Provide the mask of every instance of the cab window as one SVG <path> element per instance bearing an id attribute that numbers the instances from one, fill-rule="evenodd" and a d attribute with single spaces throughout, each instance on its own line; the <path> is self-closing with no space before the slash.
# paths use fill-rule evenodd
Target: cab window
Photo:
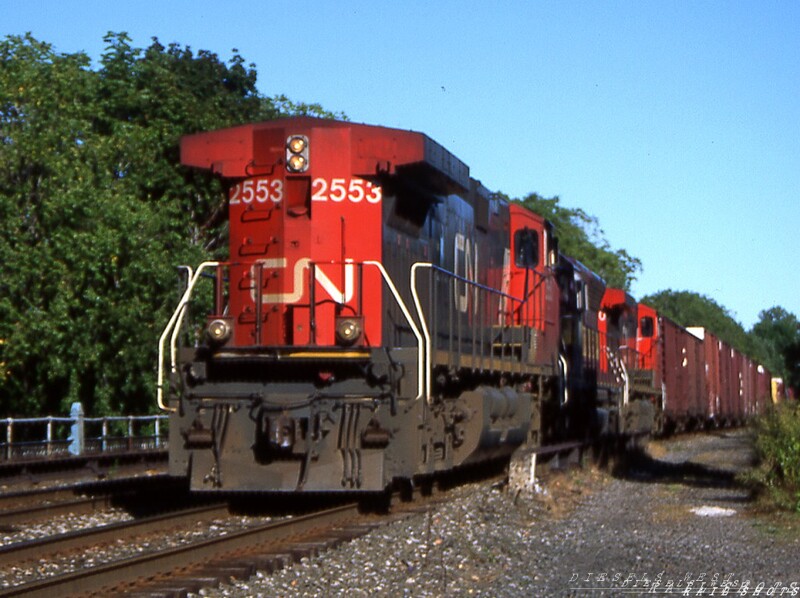
<path id="1" fill-rule="evenodd" d="M 515 265 L 520 268 L 533 268 L 538 264 L 539 248 L 539 238 L 535 231 L 525 228 L 526 229 L 517 230 L 514 235 L 515 255 Z"/>
<path id="2" fill-rule="evenodd" d="M 640 326 L 641 336 L 645 338 L 653 337 L 654 333 L 654 321 L 652 317 L 649 316 L 641 318 L 640 322 Z"/>

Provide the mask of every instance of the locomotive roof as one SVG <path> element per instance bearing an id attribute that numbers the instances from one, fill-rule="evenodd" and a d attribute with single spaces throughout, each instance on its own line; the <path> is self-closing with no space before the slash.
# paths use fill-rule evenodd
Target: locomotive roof
<path id="1" fill-rule="evenodd" d="M 279 148 L 275 148 L 278 137 L 294 134 L 322 129 L 343 130 L 342 143 L 349 143 L 353 173 L 367 176 L 383 172 L 394 173 L 398 167 L 423 164 L 443 175 L 466 190 L 470 188 L 469 168 L 453 154 L 423 133 L 399 129 L 305 116 L 296 116 L 243 125 L 189 135 L 181 138 L 181 164 L 209 169 L 224 177 L 239 178 L 250 176 L 249 168 L 256 164 L 273 164 L 283 158 L 283 141 Z"/>

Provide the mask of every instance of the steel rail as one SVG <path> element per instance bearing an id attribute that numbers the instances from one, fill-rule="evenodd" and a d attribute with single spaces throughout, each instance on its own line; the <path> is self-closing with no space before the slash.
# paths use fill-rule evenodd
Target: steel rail
<path id="1" fill-rule="evenodd" d="M 34 506 L 5 510 L 0 510 L 0 528 L 13 526 L 13 525 L 29 521 L 68 514 L 84 514 L 91 513 L 102 508 L 109 508 L 115 499 L 125 495 L 105 495 L 103 496 L 92 496 L 73 498 L 69 500 L 60 500 L 56 502 L 39 504 Z M 127 492 L 128 496 L 134 495 L 134 491 Z"/>
<path id="2" fill-rule="evenodd" d="M 82 489 L 78 486 L 64 487 L 17 491 L 0 494 L 0 522 L 4 522 L 4 516 L 12 510 L 24 507 L 30 507 L 32 503 L 42 503 L 57 504 L 62 502 L 74 500 L 79 494 Z"/>
<path id="3" fill-rule="evenodd" d="M 163 494 L 165 481 L 171 481 L 165 473 L 142 477 L 118 478 L 96 481 L 83 481 L 77 484 L 27 490 L 18 490 L 0 494 L 0 526 L 13 524 L 39 518 L 67 513 L 85 513 L 111 506 L 114 501 L 129 498 L 141 493 L 150 494 L 156 491 Z"/>
<path id="4" fill-rule="evenodd" d="M 101 595 L 131 591 L 143 586 L 192 588 L 200 581 L 213 586 L 217 575 L 215 567 L 227 570 L 233 561 L 240 568 L 255 557 L 250 566 L 262 559 L 269 561 L 268 570 L 275 566 L 275 561 L 294 560 L 306 550 L 319 550 L 319 546 L 332 546 L 332 538 L 343 540 L 366 533 L 371 529 L 397 518 L 404 518 L 416 512 L 427 511 L 447 499 L 447 489 L 433 486 L 412 487 L 414 499 L 410 502 L 398 501 L 400 493 L 393 494 L 391 514 L 375 519 L 362 517 L 355 503 L 316 514 L 266 524 L 226 536 L 119 561 L 87 570 L 45 579 L 0 591 L 0 598 L 8 595 L 52 597 L 52 593 L 67 594 L 80 592 Z M 546 462 L 563 454 L 585 449 L 587 445 L 582 442 L 567 442 L 559 444 L 531 448 Z M 494 474 L 483 479 L 506 478 L 506 473 L 499 476 Z"/>
<path id="5" fill-rule="evenodd" d="M 149 579 L 240 551 L 279 541 L 306 534 L 318 529 L 349 521 L 358 516 L 358 504 L 354 503 L 313 514 L 272 522 L 224 536 L 119 561 L 4 589 L 0 593 L 0 597 L 17 596 L 48 598 L 78 593 L 101 592 L 107 595 L 123 591 L 138 579 Z"/>
<path id="6" fill-rule="evenodd" d="M 81 480 L 92 482 L 127 479 L 143 472 L 166 472 L 167 449 L 151 449 L 144 451 L 130 451 L 99 453 L 89 453 L 78 456 L 61 456 L 42 459 L 22 459 L 11 461 L 0 461 L 0 483 L 9 488 L 21 488 L 49 481 L 72 481 Z"/>
<path id="7" fill-rule="evenodd" d="M 229 515 L 227 504 L 215 504 L 155 516 L 60 534 L 23 542 L 14 543 L 0 548 L 0 566 L 20 563 L 30 559 L 40 559 L 43 555 L 60 553 L 82 549 L 108 542 L 112 542 L 188 525 L 201 519 L 209 519 Z"/>

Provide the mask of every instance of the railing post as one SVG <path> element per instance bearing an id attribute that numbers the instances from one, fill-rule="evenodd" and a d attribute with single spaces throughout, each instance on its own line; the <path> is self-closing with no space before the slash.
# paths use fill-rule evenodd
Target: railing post
<path id="1" fill-rule="evenodd" d="M 223 301 L 224 303 L 224 292 L 223 285 L 224 277 L 223 268 L 221 264 L 216 266 L 215 291 L 215 315 L 223 315 L 224 311 Z"/>
<path id="2" fill-rule="evenodd" d="M 316 297 L 315 293 L 316 279 L 316 264 L 310 261 L 309 266 L 309 345 L 316 346 Z"/>
<path id="3" fill-rule="evenodd" d="M 161 444 L 160 441 L 160 419 L 158 416 L 154 416 L 155 443 L 155 448 L 159 449 Z"/>
<path id="4" fill-rule="evenodd" d="M 52 416 L 48 416 L 47 419 L 46 444 L 46 455 L 49 456 L 52 454 L 53 424 L 53 420 Z"/>
<path id="5" fill-rule="evenodd" d="M 6 440 L 7 438 L 6 456 L 7 460 L 11 460 L 13 455 L 12 445 L 13 441 L 13 418 L 9 417 L 6 420 L 7 427 Z"/>
<path id="6" fill-rule="evenodd" d="M 108 422 L 108 419 L 104 417 L 102 420 L 101 433 L 101 451 L 105 452 L 107 449 Z"/>
<path id="7" fill-rule="evenodd" d="M 75 455 L 83 454 L 85 448 L 84 425 L 84 414 L 81 402 L 76 402 L 71 405 L 70 416 L 73 421 L 71 428 L 69 440 L 69 453 Z"/>
<path id="8" fill-rule="evenodd" d="M 257 262 L 256 267 L 256 280 L 254 284 L 256 285 L 255 300 L 255 310 L 254 345 L 262 345 L 262 329 L 263 307 L 263 262 Z"/>
<path id="9" fill-rule="evenodd" d="M 128 415 L 127 448 L 128 450 L 132 450 L 133 446 L 133 415 Z"/>

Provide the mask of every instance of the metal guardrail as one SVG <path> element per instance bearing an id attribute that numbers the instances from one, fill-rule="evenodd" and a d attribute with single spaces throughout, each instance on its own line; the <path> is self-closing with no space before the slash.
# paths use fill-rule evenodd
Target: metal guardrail
<path id="1" fill-rule="evenodd" d="M 0 462 L 22 459 L 93 454 L 117 451 L 160 449 L 167 447 L 166 425 L 168 415 L 85 417 L 81 403 L 73 403 L 69 417 L 52 416 L 35 418 L 15 418 L 9 417 L 0 419 L 0 430 L 4 430 L 0 444 Z"/>

